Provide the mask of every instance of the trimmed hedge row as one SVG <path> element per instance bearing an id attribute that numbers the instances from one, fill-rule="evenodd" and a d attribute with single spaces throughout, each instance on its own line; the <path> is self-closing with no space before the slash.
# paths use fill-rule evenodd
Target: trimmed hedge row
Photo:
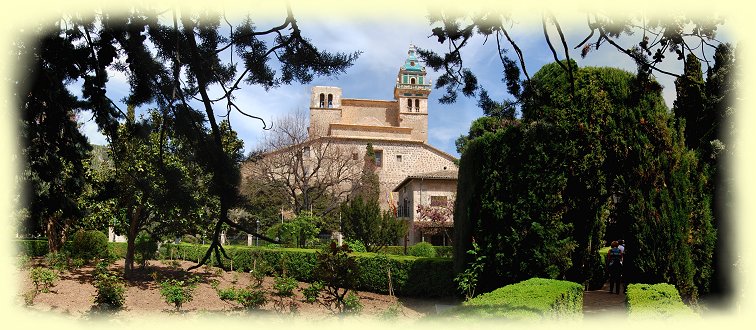
<path id="1" fill-rule="evenodd" d="M 448 258 L 424 258 L 371 253 L 354 253 L 360 272 L 357 289 L 377 293 L 389 293 L 388 277 L 390 270 L 392 287 L 395 294 L 405 296 L 435 297 L 444 296 L 451 296 L 455 294 L 454 274 L 452 272 L 452 260 Z M 278 273 L 284 272 L 288 275 L 305 282 L 311 282 L 315 280 L 314 273 L 316 258 L 315 249 L 248 247 L 224 246 L 226 252 L 233 262 L 234 270 L 248 271 L 252 269 L 255 260 L 262 260 L 273 268 Z M 172 251 L 174 258 L 192 261 L 197 261 L 203 257 L 209 245 L 171 244 L 163 244 L 160 253 L 162 258 L 168 258 Z M 224 260 L 224 268 L 229 269 L 232 265 L 231 261 Z M 218 266 L 213 256 L 212 265 Z"/>
<path id="2" fill-rule="evenodd" d="M 459 318 L 490 318 L 510 320 L 578 320 L 582 319 L 583 289 L 581 285 L 573 282 L 538 278 L 533 278 L 514 284 L 508 285 L 488 293 L 480 295 L 465 302 L 460 306 L 448 311 L 444 316 Z"/>
<path id="3" fill-rule="evenodd" d="M 47 240 L 15 240 L 14 244 L 16 245 L 19 254 L 23 254 L 30 257 L 41 257 L 46 255 L 49 252 Z"/>
<path id="4" fill-rule="evenodd" d="M 451 258 L 453 254 L 453 246 L 433 246 L 436 252 L 436 257 L 440 257 Z M 380 252 L 382 253 L 396 255 L 406 255 L 404 252 L 404 246 L 385 246 Z M 407 246 L 407 252 L 409 253 L 411 246 Z"/>
<path id="5" fill-rule="evenodd" d="M 630 319 L 654 319 L 685 318 L 696 317 L 699 315 L 682 302 L 678 291 L 673 284 L 662 283 L 658 284 L 631 284 L 627 286 L 626 300 Z"/>

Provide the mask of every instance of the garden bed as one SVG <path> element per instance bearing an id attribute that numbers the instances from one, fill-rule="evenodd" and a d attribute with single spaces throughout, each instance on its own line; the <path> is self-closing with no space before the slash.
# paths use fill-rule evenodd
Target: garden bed
<path id="1" fill-rule="evenodd" d="M 221 300 L 216 290 L 212 288 L 211 283 L 218 280 L 218 288 L 245 287 L 251 282 L 251 276 L 247 273 L 225 271 L 217 268 L 208 269 L 204 267 L 190 271 L 184 270 L 196 263 L 185 261 L 176 261 L 178 267 L 173 267 L 169 262 L 151 261 L 146 269 L 137 269 L 134 275 L 126 283 L 126 296 L 124 308 L 116 312 L 112 316 L 125 318 L 152 313 L 177 313 L 172 305 L 167 304 L 160 295 L 160 285 L 153 279 L 186 278 L 197 275 L 200 280 L 193 296 L 193 300 L 183 305 L 179 313 L 204 313 L 228 315 L 244 315 L 249 313 L 238 304 Z M 78 317 L 86 317 L 98 313 L 93 301 L 96 293 L 92 277 L 94 266 L 85 266 L 75 270 L 62 272 L 49 293 L 39 293 L 29 308 L 40 311 L 51 311 Z M 359 292 L 360 301 L 364 308 L 361 315 L 378 318 L 395 318 L 418 319 L 436 312 L 436 304 L 454 304 L 452 299 L 422 299 L 404 298 L 368 292 Z M 293 301 L 296 311 L 293 315 L 310 320 L 332 318 L 335 314 L 320 303 L 307 304 L 300 290 L 296 290 Z M 293 314 L 288 311 L 276 311 L 271 294 L 273 285 L 273 277 L 266 277 L 263 283 L 269 302 L 253 313 L 273 316 Z M 17 298 L 19 304 L 24 305 L 23 294 L 33 288 L 28 269 L 22 269 L 17 271 L 20 282 Z M 123 258 L 111 265 L 108 269 L 121 273 L 123 269 Z M 300 282 L 298 287 L 303 290 L 308 284 Z M 40 258 L 33 258 L 32 263 L 41 263 Z"/>

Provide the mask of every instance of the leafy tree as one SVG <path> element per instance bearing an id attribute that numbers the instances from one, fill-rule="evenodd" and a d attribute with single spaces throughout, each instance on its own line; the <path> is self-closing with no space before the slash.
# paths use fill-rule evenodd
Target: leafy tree
<path id="1" fill-rule="evenodd" d="M 443 88 L 447 91 L 440 99 L 440 103 L 454 103 L 460 91 L 466 97 L 474 96 L 478 92 L 480 106 L 487 116 L 514 118 L 518 113 L 531 80 L 525 62 L 526 56 L 513 37 L 512 32 L 518 19 L 506 10 L 489 8 L 475 13 L 446 10 L 435 10 L 430 13 L 429 20 L 432 26 L 432 36 L 437 38 L 438 42 L 448 46 L 448 52 L 440 55 L 432 51 L 419 49 L 418 53 L 428 66 L 441 73 L 434 88 Z M 585 30 L 586 37 L 575 45 L 569 45 L 557 15 L 549 11 L 542 13 L 541 24 L 544 40 L 554 60 L 568 77 L 566 86 L 570 95 L 574 96 L 577 90 L 575 68 L 565 64 L 577 56 L 572 51 L 580 48 L 579 56 L 585 57 L 603 45 L 611 47 L 635 61 L 645 80 L 653 73 L 681 77 L 679 73 L 670 72 L 660 66 L 671 52 L 678 60 L 683 60 L 687 54 L 695 54 L 699 60 L 709 62 L 712 50 L 717 47 L 716 33 L 718 27 L 725 22 L 716 16 L 692 17 L 683 15 L 659 17 L 628 14 L 612 15 L 590 11 L 586 13 L 586 26 L 572 25 Z M 473 43 L 476 35 L 485 40 L 493 39 L 493 55 L 501 61 L 505 88 L 511 98 L 500 101 L 492 100 L 471 69 L 464 66 L 463 56 L 465 47 Z M 631 45 L 623 45 L 626 40 L 637 42 Z"/>
<path id="2" fill-rule="evenodd" d="M 260 186 L 274 193 L 277 201 L 280 195 L 285 195 L 286 203 L 277 204 L 276 207 L 285 207 L 297 214 L 303 211 L 311 211 L 319 216 L 326 216 L 336 210 L 340 204 L 352 191 L 354 182 L 359 179 L 358 162 L 352 158 L 353 149 L 339 146 L 321 132 L 316 132 L 308 128 L 308 118 L 306 113 L 299 111 L 293 114 L 284 116 L 276 121 L 276 126 L 265 137 L 263 144 L 264 151 L 244 164 L 247 186 Z M 254 190 L 254 187 L 242 187 L 246 190 Z"/>
<path id="3" fill-rule="evenodd" d="M 66 93 L 66 82 L 82 81 L 82 99 L 77 108 L 91 110 L 99 127 L 114 145 L 119 143 L 118 124 L 126 115 L 108 96 L 108 70 L 119 70 L 128 76 L 131 89 L 125 100 L 129 106 L 138 107 L 150 104 L 156 105 L 163 121 L 188 143 L 196 162 L 209 176 L 207 191 L 217 199 L 211 232 L 211 245 L 197 267 L 207 262 L 214 251 L 218 263 L 222 263 L 220 256 L 225 253 L 220 245 L 220 234 L 224 225 L 240 229 L 264 239 L 272 241 L 249 228 L 240 226 L 229 219 L 227 211 L 238 203 L 239 160 L 224 147 L 223 129 L 217 118 L 215 104 L 224 100 L 226 114 L 235 111 L 252 118 L 259 118 L 249 115 L 234 102 L 234 93 L 242 81 L 267 88 L 295 82 L 309 83 L 315 75 L 327 75 L 342 72 L 352 64 L 359 54 L 333 54 L 320 51 L 304 37 L 289 7 L 283 23 L 268 30 L 258 30 L 250 18 L 232 28 L 227 36 L 220 29 L 221 15 L 213 12 L 194 13 L 176 10 L 163 11 L 134 8 L 129 14 L 119 16 L 104 12 L 82 13 L 62 18 L 40 38 L 50 45 L 43 59 L 59 61 L 57 85 L 39 90 Z M 67 95 L 60 95 L 51 103 L 69 110 L 75 100 Z M 131 219 L 142 217 L 137 206 L 126 215 Z M 63 125 L 68 115 L 50 118 L 58 125 Z M 74 172 L 82 168 L 74 159 L 70 158 Z M 224 91 L 220 96 L 210 95 L 217 87 Z M 229 63 L 220 59 L 235 53 Z M 272 70 L 275 65 L 280 65 L 280 72 Z M 127 236 L 136 237 L 136 231 Z"/>

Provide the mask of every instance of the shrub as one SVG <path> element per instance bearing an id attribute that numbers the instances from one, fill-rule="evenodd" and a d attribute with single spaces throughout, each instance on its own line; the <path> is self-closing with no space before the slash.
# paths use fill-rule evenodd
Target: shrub
<path id="1" fill-rule="evenodd" d="M 216 281 L 212 285 L 216 290 L 218 294 L 220 299 L 226 301 L 234 301 L 236 298 L 236 289 L 232 287 L 231 288 L 223 289 L 218 289 L 217 286 L 218 282 Z"/>
<path id="2" fill-rule="evenodd" d="M 84 259 L 79 258 L 75 258 L 71 260 L 70 264 L 69 269 L 78 269 L 84 266 L 86 262 L 85 261 Z"/>
<path id="3" fill-rule="evenodd" d="M 157 255 L 157 251 L 158 247 L 157 242 L 148 234 L 143 232 L 136 236 L 135 245 L 135 259 L 142 267 L 146 267 L 147 261 L 155 259 Z"/>
<path id="4" fill-rule="evenodd" d="M 45 255 L 45 264 L 50 267 L 59 271 L 62 271 L 69 268 L 70 257 L 68 253 L 64 251 L 59 252 L 52 252 Z"/>
<path id="5" fill-rule="evenodd" d="M 106 271 L 104 272 L 98 272 L 94 285 L 97 290 L 97 293 L 94 302 L 98 305 L 113 308 L 119 308 L 123 306 L 125 302 L 125 287 L 122 279 L 117 274 Z"/>
<path id="6" fill-rule="evenodd" d="M 293 301 L 292 298 L 294 294 L 294 290 L 298 285 L 297 281 L 293 278 L 288 276 L 282 275 L 284 276 L 277 276 L 274 278 L 273 293 L 278 299 L 275 303 L 275 308 L 280 312 L 284 311 L 288 308 L 292 313 L 295 309 L 296 305 Z"/>
<path id="7" fill-rule="evenodd" d="M 16 240 L 15 242 L 19 253 L 31 257 L 40 257 L 45 256 L 49 252 L 48 247 L 48 242 L 45 240 Z"/>
<path id="8" fill-rule="evenodd" d="M 346 244 L 339 247 L 332 241 L 328 249 L 317 253 L 317 263 L 315 272 L 318 280 L 323 282 L 326 297 L 326 303 L 332 306 L 337 312 L 345 312 L 345 298 L 348 292 L 356 286 L 359 275 L 359 270 L 354 256 L 348 255 L 351 251 Z"/>
<path id="9" fill-rule="evenodd" d="M 464 295 L 466 300 L 468 300 L 473 297 L 477 286 L 477 281 L 480 274 L 483 270 L 484 263 L 486 256 L 479 255 L 480 249 L 476 242 L 472 242 L 473 249 L 467 252 L 476 259 L 462 272 L 457 275 L 454 280 L 460 292 Z"/>
<path id="10" fill-rule="evenodd" d="M 663 283 L 658 284 L 630 284 L 627 288 L 626 300 L 630 319 L 657 319 L 680 318 L 686 318 L 698 316 L 688 306 L 683 303 L 677 290 L 674 285 Z"/>
<path id="11" fill-rule="evenodd" d="M 249 287 L 245 289 L 237 289 L 236 294 L 235 301 L 247 309 L 257 309 L 263 306 L 267 301 L 264 290 Z"/>
<path id="12" fill-rule="evenodd" d="M 86 262 L 98 258 L 107 258 L 109 253 L 108 246 L 108 240 L 106 235 L 100 231 L 92 230 L 87 231 L 79 230 L 74 234 L 71 245 L 71 257 L 84 259 Z"/>
<path id="13" fill-rule="evenodd" d="M 352 253 L 357 263 L 359 276 L 355 289 L 365 291 L 380 293 L 388 293 L 388 270 L 390 269 L 394 294 L 402 296 L 429 297 L 450 296 L 455 294 L 456 288 L 453 279 L 452 258 L 423 258 L 408 256 L 385 255 L 372 253 Z M 282 274 L 285 268 L 287 275 L 304 282 L 312 282 L 317 281 L 315 269 L 317 262 L 316 250 L 311 249 L 254 247 L 238 246 L 225 247 L 230 257 L 234 258 L 234 269 L 249 271 L 253 269 L 262 267 L 266 269 L 260 273 L 261 278 L 274 272 Z M 205 253 L 208 245 L 177 244 L 173 248 L 187 260 L 195 261 Z M 208 267 L 216 264 L 213 257 Z M 224 262 L 224 268 L 230 266 L 230 262 Z"/>
<path id="14" fill-rule="evenodd" d="M 364 244 L 364 243 L 359 240 L 345 240 L 344 243 L 354 252 L 367 252 L 367 250 Z"/>
<path id="15" fill-rule="evenodd" d="M 426 242 L 419 242 L 409 248 L 409 254 L 413 256 L 424 257 L 436 257 L 436 251 L 430 243 Z"/>
<path id="16" fill-rule="evenodd" d="M 16 256 L 16 263 L 17 267 L 21 269 L 25 269 L 29 267 L 31 263 L 31 258 L 27 255 L 23 254 Z"/>
<path id="17" fill-rule="evenodd" d="M 109 242 L 108 245 L 109 247 L 110 255 L 119 258 L 125 258 L 125 257 L 127 250 L 127 243 L 125 242 Z"/>
<path id="18" fill-rule="evenodd" d="M 401 302 L 397 301 L 397 302 L 389 306 L 386 310 L 382 311 L 379 315 L 379 318 L 385 320 L 390 320 L 398 318 L 400 315 L 404 315 L 403 310 L 403 306 Z"/>
<path id="19" fill-rule="evenodd" d="M 344 304 L 343 313 L 346 314 L 355 315 L 361 313 L 364 307 L 360 301 L 359 297 L 354 291 L 350 291 L 347 295 L 344 300 Z"/>
<path id="20" fill-rule="evenodd" d="M 166 303 L 174 305 L 177 312 L 183 304 L 192 301 L 193 292 L 196 287 L 197 277 L 191 279 L 186 281 L 181 281 L 174 279 L 166 280 L 160 283 L 160 292 Z"/>
<path id="21" fill-rule="evenodd" d="M 443 315 L 449 317 L 472 318 L 497 318 L 513 320 L 532 319 L 581 319 L 583 294 L 582 286 L 576 283 L 565 281 L 537 278 L 533 278 L 525 281 L 503 287 L 488 293 L 480 295 L 465 302 L 459 307 L 450 310 Z"/>
<path id="22" fill-rule="evenodd" d="M 306 302 L 311 304 L 317 302 L 317 300 L 324 287 L 323 282 L 316 281 L 312 283 L 306 288 L 301 290 Z"/>
<path id="23" fill-rule="evenodd" d="M 34 285 L 34 289 L 35 293 L 41 292 L 48 293 L 50 287 L 54 286 L 54 282 L 59 279 L 57 271 L 52 269 L 41 267 L 33 267 L 30 272 L 30 276 L 31 280 Z"/>

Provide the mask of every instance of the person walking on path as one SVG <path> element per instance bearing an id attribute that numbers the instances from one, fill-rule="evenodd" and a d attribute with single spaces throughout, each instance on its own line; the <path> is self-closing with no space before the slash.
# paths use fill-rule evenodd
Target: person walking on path
<path id="1" fill-rule="evenodd" d="M 607 262 L 609 275 L 610 287 L 610 293 L 614 293 L 619 294 L 620 288 L 620 284 L 622 269 L 623 254 L 619 247 L 619 243 L 616 241 L 611 241 L 611 248 L 607 254 Z"/>

